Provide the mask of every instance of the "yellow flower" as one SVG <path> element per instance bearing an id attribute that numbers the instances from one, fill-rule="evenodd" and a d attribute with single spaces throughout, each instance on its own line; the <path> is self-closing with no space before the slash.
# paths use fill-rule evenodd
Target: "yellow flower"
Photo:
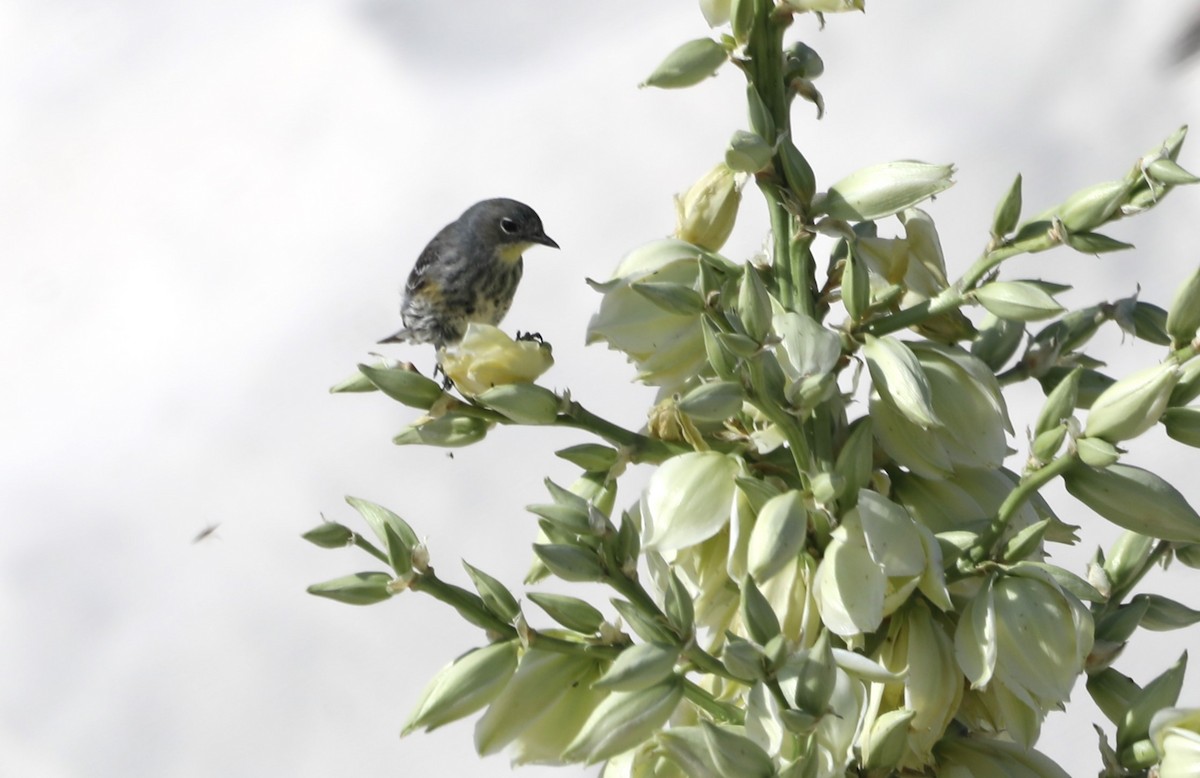
<path id="1" fill-rule="evenodd" d="M 440 352 L 440 362 L 444 372 L 464 394 L 474 396 L 496 386 L 533 382 L 554 364 L 550 345 L 533 341 L 516 341 L 494 326 L 477 323 L 470 323 L 461 342 Z"/>

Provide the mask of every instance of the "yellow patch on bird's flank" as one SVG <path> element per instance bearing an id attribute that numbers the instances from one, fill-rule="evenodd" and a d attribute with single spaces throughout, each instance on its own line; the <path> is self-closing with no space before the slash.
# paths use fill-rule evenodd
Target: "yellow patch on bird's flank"
<path id="1" fill-rule="evenodd" d="M 514 263 L 521 258 L 524 252 L 534 244 L 531 241 L 497 247 L 496 256 L 500 261 L 508 263 Z"/>
<path id="2" fill-rule="evenodd" d="M 419 296 L 428 302 L 433 302 L 443 300 L 443 289 L 441 284 L 432 279 L 425 278 L 419 289 Z"/>

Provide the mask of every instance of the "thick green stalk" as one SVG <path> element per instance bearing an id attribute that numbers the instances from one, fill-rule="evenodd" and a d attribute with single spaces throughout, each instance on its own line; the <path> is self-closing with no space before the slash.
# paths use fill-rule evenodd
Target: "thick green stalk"
<path id="1" fill-rule="evenodd" d="M 993 552 L 993 548 L 1006 529 L 1013 516 L 1038 489 L 1065 472 L 1076 462 L 1077 456 L 1072 453 L 1060 457 L 1052 461 L 1042 468 L 1025 473 L 1018 484 L 1007 496 L 997 511 L 996 515 L 970 551 L 968 556 L 971 561 L 978 564 L 988 558 Z"/>

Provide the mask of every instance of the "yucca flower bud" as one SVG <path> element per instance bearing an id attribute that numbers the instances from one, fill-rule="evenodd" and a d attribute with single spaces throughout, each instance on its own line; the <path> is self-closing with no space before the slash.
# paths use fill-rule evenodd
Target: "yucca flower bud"
<path id="1" fill-rule="evenodd" d="M 741 187 L 736 173 L 724 162 L 714 167 L 681 196 L 676 197 L 677 222 L 675 237 L 705 249 L 716 251 L 723 246 L 733 229 L 741 199 Z"/>
<path id="2" fill-rule="evenodd" d="M 1084 431 L 1085 435 L 1115 442 L 1137 437 L 1156 424 L 1167 406 L 1172 391 L 1180 376 L 1180 369 L 1172 360 L 1144 369 L 1116 382 L 1096 398 L 1089 411 Z"/>
<path id="3" fill-rule="evenodd" d="M 699 5 L 702 13 L 706 21 L 710 27 L 717 27 L 728 23 L 730 19 L 730 12 L 731 0 L 700 0 Z"/>
<path id="4" fill-rule="evenodd" d="M 681 88 L 695 85 L 715 74 L 716 70 L 728 60 L 728 52 L 720 43 L 709 38 L 701 38 L 683 44 L 673 50 L 640 86 L 650 86 L 662 88 Z"/>
<path id="5" fill-rule="evenodd" d="M 895 214 L 943 191 L 952 185 L 953 166 L 931 164 L 913 161 L 898 161 L 867 167 L 855 172 L 831 186 L 829 191 L 813 200 L 813 213 L 851 221 L 869 221 Z"/>
<path id="6" fill-rule="evenodd" d="M 402 736 L 421 728 L 428 731 L 464 717 L 488 704 L 499 694 L 517 669 L 519 644 L 516 640 L 510 640 L 474 650 L 457 659 L 437 673 L 426 687 L 414 711 L 402 730 Z"/>

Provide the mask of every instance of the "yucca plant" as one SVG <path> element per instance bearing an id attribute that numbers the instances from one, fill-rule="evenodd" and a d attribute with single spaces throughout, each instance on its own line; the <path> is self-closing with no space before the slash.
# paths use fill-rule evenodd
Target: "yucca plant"
<path id="1" fill-rule="evenodd" d="M 1086 188 L 1036 215 L 1025 216 L 1020 175 L 1000 199 L 981 255 L 964 269 L 945 261 L 934 220 L 917 206 L 952 186 L 952 166 L 903 160 L 865 167 L 828 186 L 817 181 L 792 129 L 794 100 L 824 105 L 815 83 L 824 66 L 814 49 L 786 37 L 795 15 L 862 9 L 854 0 L 705 0 L 701 8 L 714 34 L 678 46 L 644 84 L 662 88 L 696 87 L 721 68 L 737 68 L 747 80 L 748 121 L 710 172 L 679 198 L 676 235 L 635 248 L 603 283 L 588 339 L 627 354 L 641 380 L 660 389 L 645 418 L 621 425 L 587 411 L 586 400 L 536 383 L 552 363 L 549 347 L 477 325 L 440 359 L 453 390 L 400 364 L 366 365 L 334 391 L 374 391 L 425 412 L 395 438 L 397 443 L 449 447 L 481 443 L 494 425 L 555 425 L 578 430 L 579 443 L 555 453 L 581 469 L 569 487 L 547 481 L 548 499 L 529 506 L 533 562 L 524 593 L 467 564 L 471 590 L 435 575 L 428 550 L 405 521 L 381 506 L 350 498 L 375 539 L 333 522 L 304 535 L 319 547 L 359 546 L 381 567 L 312 586 L 310 593 L 354 604 L 374 604 L 408 592 L 432 594 L 482 630 L 479 646 L 453 660 L 430 682 L 404 730 L 431 729 L 479 712 L 474 744 L 482 756 L 507 749 L 518 763 L 604 763 L 604 776 L 1067 775 L 1035 747 L 1046 712 L 1063 706 L 1080 677 L 1110 723 L 1097 761 L 1109 775 L 1191 775 L 1200 761 L 1200 712 L 1176 706 L 1184 667 L 1182 660 L 1142 688 L 1112 665 L 1135 630 L 1189 627 L 1200 614 L 1160 594 L 1137 592 L 1146 572 L 1171 560 L 1200 567 L 1200 516 L 1164 478 L 1125 460 L 1122 444 L 1159 424 L 1181 445 L 1200 446 L 1200 342 L 1200 268 L 1185 280 L 1168 310 L 1133 297 L 1068 311 L 1057 300 L 1068 287 L 1051 279 L 1011 277 L 1004 263 L 1017 256 L 1052 250 L 1094 254 L 1132 248 L 1100 230 L 1158 205 L 1175 186 L 1198 181 L 1177 163 L 1186 127 L 1140 156 L 1121 178 Z M 1083 571 L 1047 563 L 1046 544 L 1080 542 L 1079 528 L 1062 523 L 1038 490 L 1058 478 L 1075 499 L 1125 532 Z M 1112 325 L 1162 350 L 1152 364 L 1126 377 L 1109 376 L 1087 348 L 1095 332 Z M 762 256 L 721 255 L 751 181 L 769 212 L 771 232 Z M 1036 418 L 1011 421 L 1004 388 L 1036 380 L 1046 397 Z M 631 462 L 657 466 L 643 494 L 619 501 L 617 484 Z M 609 587 L 607 603 L 544 591 L 550 578 L 561 591 L 580 581 Z"/>

